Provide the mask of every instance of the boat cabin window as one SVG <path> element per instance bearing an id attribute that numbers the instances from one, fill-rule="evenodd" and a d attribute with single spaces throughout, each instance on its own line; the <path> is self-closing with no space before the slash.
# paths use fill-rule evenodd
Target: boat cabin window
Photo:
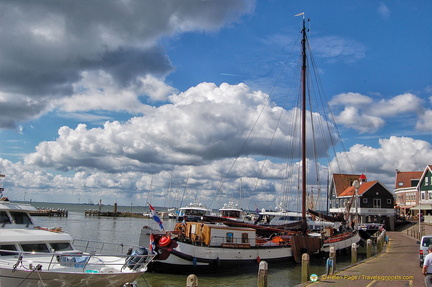
<path id="1" fill-rule="evenodd" d="M 38 252 L 49 253 L 50 251 L 47 245 L 43 243 L 37 243 L 35 244 L 21 244 L 21 249 L 22 247 L 23 251 L 30 252 Z"/>
<path id="2" fill-rule="evenodd" d="M 297 221 L 301 220 L 301 218 L 297 216 L 281 216 L 279 219 L 279 220 L 284 221 Z"/>
<path id="3" fill-rule="evenodd" d="M 0 224 L 10 224 L 11 222 L 6 212 L 5 211 L 1 211 L 0 214 Z"/>
<path id="4" fill-rule="evenodd" d="M 242 233 L 242 243 L 249 243 L 248 237 L 248 233 Z"/>
<path id="5" fill-rule="evenodd" d="M 70 243 L 66 242 L 61 242 L 57 243 L 49 243 L 52 249 L 54 249 L 56 251 L 62 251 L 73 250 L 73 249 Z"/>
<path id="6" fill-rule="evenodd" d="M 240 216 L 240 211 L 222 211 L 222 216 L 228 217 L 232 217 L 239 218 Z"/>
<path id="7" fill-rule="evenodd" d="M 29 224 L 33 224 L 30 218 L 27 213 L 23 212 L 10 212 L 12 217 L 16 224 L 24 224 L 28 225 Z"/>
<path id="8" fill-rule="evenodd" d="M 186 215 L 201 216 L 205 215 L 205 211 L 201 210 L 198 210 L 193 209 L 189 210 L 185 210 L 185 212 L 184 212 Z"/>
<path id="9" fill-rule="evenodd" d="M 233 243 L 234 241 L 234 237 L 232 232 L 228 232 L 227 234 L 226 232 L 226 242 L 229 243 Z"/>
<path id="10" fill-rule="evenodd" d="M 0 256 L 16 255 L 19 253 L 15 252 L 7 252 L 10 251 L 15 251 L 17 250 L 15 245 L 11 244 L 9 245 L 0 245 Z"/>

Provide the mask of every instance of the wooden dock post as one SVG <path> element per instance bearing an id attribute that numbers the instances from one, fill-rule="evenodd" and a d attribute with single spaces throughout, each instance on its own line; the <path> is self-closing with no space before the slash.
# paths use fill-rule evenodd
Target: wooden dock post
<path id="1" fill-rule="evenodd" d="M 267 287 L 268 268 L 268 264 L 266 261 L 262 261 L 259 263 L 259 267 L 257 285 L 259 287 Z"/>
<path id="2" fill-rule="evenodd" d="M 367 247 L 366 254 L 366 258 L 370 258 L 372 253 L 372 241 L 371 239 L 367 239 Z"/>
<path id="3" fill-rule="evenodd" d="M 305 253 L 303 254 L 302 255 L 302 264 L 301 283 L 303 283 L 309 281 L 309 275 L 310 258 L 309 254 Z"/>
<path id="4" fill-rule="evenodd" d="M 351 264 L 353 264 L 357 263 L 357 245 L 356 243 L 352 243 L 351 250 Z"/>
<path id="5" fill-rule="evenodd" d="M 187 277 L 186 286 L 187 287 L 198 287 L 198 278 L 195 274 L 191 274 Z"/>

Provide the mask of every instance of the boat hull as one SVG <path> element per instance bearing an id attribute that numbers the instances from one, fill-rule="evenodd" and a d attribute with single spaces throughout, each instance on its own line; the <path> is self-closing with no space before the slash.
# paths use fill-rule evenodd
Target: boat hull
<path id="1" fill-rule="evenodd" d="M 330 252 L 330 247 L 334 247 L 335 251 L 340 251 L 346 249 L 351 248 L 353 243 L 358 244 L 363 240 L 357 231 L 356 233 L 342 240 L 338 240 L 335 238 L 332 240 L 325 241 L 323 245 L 321 250 L 326 253 Z"/>
<path id="2" fill-rule="evenodd" d="M 281 246 L 267 247 L 231 248 L 225 247 L 216 247 L 200 246 L 182 242 L 177 242 L 177 246 L 171 249 L 167 258 L 163 260 L 153 260 L 149 265 L 151 270 L 156 272 L 185 273 L 192 272 L 197 273 L 217 271 L 227 271 L 232 270 L 256 268 L 262 259 L 269 263 L 274 262 L 292 262 L 293 256 L 290 246 L 282 247 Z"/>
<path id="3" fill-rule="evenodd" d="M 80 287 L 84 286 L 101 287 L 120 287 L 127 283 L 132 283 L 143 274 L 139 272 L 133 273 L 97 273 L 93 274 L 89 273 L 73 273 L 41 271 L 19 270 L 12 271 L 12 269 L 0 268 L 0 286 L 3 287 L 15 286 L 26 287 L 38 287 L 42 286 L 47 287 L 56 287 L 60 286 L 65 287 Z"/>

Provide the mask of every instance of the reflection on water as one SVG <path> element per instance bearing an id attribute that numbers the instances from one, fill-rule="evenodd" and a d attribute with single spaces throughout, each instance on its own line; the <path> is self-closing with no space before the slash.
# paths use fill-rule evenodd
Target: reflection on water
<path id="1" fill-rule="evenodd" d="M 45 227 L 62 227 L 67 232 L 77 239 L 123 243 L 127 245 L 138 245 L 141 228 L 146 225 L 150 226 L 157 229 L 158 225 L 151 219 L 118 217 L 118 218 L 107 217 L 85 216 L 84 211 L 87 209 L 94 209 L 98 206 L 80 205 L 57 204 L 39 203 L 31 204 L 36 207 L 57 208 L 69 210 L 69 217 L 34 217 L 36 224 Z M 200 286 L 225 287 L 243 287 L 256 286 L 258 269 L 254 270 L 246 271 L 239 274 L 234 269 L 232 274 L 225 273 L 221 275 L 218 273 L 198 276 Z M 285 264 L 269 264 L 268 281 L 268 286 L 277 287 L 281 287 L 294 286 L 300 283 L 301 277 L 301 265 L 290 262 Z M 138 281 L 140 287 L 182 287 L 186 286 L 187 275 L 177 275 L 150 273 L 145 273 Z M 311 261 L 310 272 L 320 275 L 325 273 L 325 266 L 326 258 L 315 258 Z M 148 207 L 119 207 L 118 210 L 125 212 L 148 212 Z M 336 269 L 349 265 L 349 257 L 339 257 L 337 259 Z M 165 220 L 164 225 L 167 230 L 173 229 L 176 220 Z M 112 206 L 102 207 L 102 211 L 114 211 Z"/>

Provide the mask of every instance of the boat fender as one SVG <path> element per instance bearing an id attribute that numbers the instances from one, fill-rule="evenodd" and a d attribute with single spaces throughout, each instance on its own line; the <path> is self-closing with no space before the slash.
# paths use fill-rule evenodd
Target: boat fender
<path id="1" fill-rule="evenodd" d="M 193 267 L 196 267 L 197 265 L 197 261 L 196 257 L 193 257 L 192 261 Z"/>
<path id="2" fill-rule="evenodd" d="M 128 262 L 128 265 L 129 269 L 135 270 L 141 267 L 141 263 L 145 262 L 146 259 L 147 258 L 141 255 L 148 255 L 148 251 L 144 247 L 140 247 L 133 251 L 130 257 L 127 258 Z"/>
<path id="3" fill-rule="evenodd" d="M 257 263 L 260 263 L 261 260 L 259 256 L 256 258 Z"/>
<path id="4" fill-rule="evenodd" d="M 171 240 L 170 236 L 162 236 L 159 240 L 159 245 L 163 247 L 164 246 L 170 245 L 168 244 L 172 241 Z"/>
<path id="5" fill-rule="evenodd" d="M 220 260 L 218 256 L 216 259 L 216 266 L 220 267 Z"/>

